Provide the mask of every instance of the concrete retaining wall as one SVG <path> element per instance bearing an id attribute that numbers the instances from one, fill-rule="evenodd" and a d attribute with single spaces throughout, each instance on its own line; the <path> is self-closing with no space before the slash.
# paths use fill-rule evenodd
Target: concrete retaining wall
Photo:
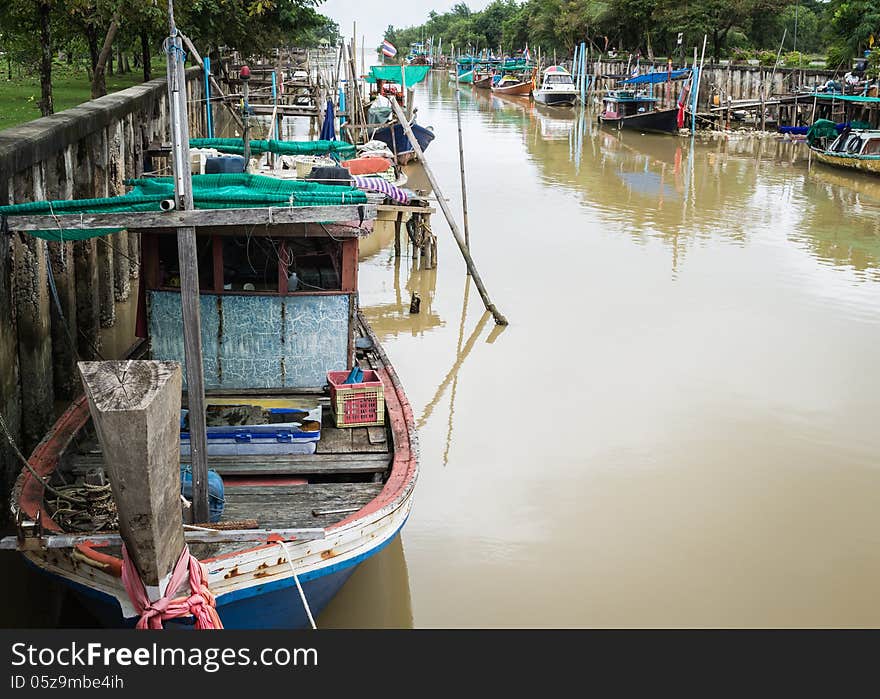
<path id="1" fill-rule="evenodd" d="M 101 349 L 101 332 L 116 325 L 117 305 L 136 302 L 140 253 L 138 235 L 122 232 L 106 237 L 70 243 L 51 243 L 21 234 L 0 234 L 0 410 L 22 451 L 27 455 L 54 421 L 56 410 L 82 389 L 75 368 L 77 356 L 84 359 L 96 358 Z M 54 115 L 0 132 L 0 205 L 38 200 L 102 197 L 124 193 L 123 180 L 144 174 L 144 153 L 150 144 L 170 142 L 166 84 L 163 78 L 94 100 Z M 190 131 L 193 137 L 204 135 L 203 86 L 199 69 L 187 70 Z M 9 488 L 21 467 L 5 440 L 0 437 L 0 499 L 4 504 L 0 521 L 6 516 Z M 66 327 L 52 300 L 46 264 L 51 264 Z M 134 327 L 119 330 L 134 337 Z"/>

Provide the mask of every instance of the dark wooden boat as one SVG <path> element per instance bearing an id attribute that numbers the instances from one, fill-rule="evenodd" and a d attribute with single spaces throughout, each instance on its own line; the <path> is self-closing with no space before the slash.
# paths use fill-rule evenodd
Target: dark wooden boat
<path id="1" fill-rule="evenodd" d="M 489 89 L 492 87 L 492 83 L 494 75 L 490 73 L 490 74 L 483 76 L 478 77 L 476 76 L 474 77 L 473 86 L 477 88 L 484 89 Z"/>
<path id="2" fill-rule="evenodd" d="M 643 131 L 665 133 L 675 133 L 678 129 L 678 108 L 660 109 L 656 108 L 657 99 L 642 94 L 627 90 L 615 90 L 608 93 L 603 99 L 603 108 L 598 117 L 599 123 L 619 128 L 626 128 Z"/>
<path id="3" fill-rule="evenodd" d="M 391 126 L 385 126 L 377 129 L 372 137 L 388 145 L 389 149 L 397 153 L 398 164 L 405 165 L 416 157 L 415 150 L 404 129 L 398 122 Z M 410 125 L 421 149 L 425 151 L 436 136 L 431 129 L 423 127 L 413 121 Z"/>

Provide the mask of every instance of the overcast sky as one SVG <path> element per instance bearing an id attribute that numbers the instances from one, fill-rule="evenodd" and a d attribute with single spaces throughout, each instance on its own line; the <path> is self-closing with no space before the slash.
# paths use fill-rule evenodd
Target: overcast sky
<path id="1" fill-rule="evenodd" d="M 318 7 L 318 11 L 330 17 L 337 22 L 344 37 L 350 39 L 353 28 L 353 22 L 357 22 L 357 35 L 356 40 L 359 45 L 362 36 L 366 36 L 366 45 L 368 49 L 379 45 L 384 37 L 385 30 L 389 24 L 399 27 L 407 27 L 421 24 L 427 21 L 430 10 L 442 13 L 449 10 L 461 0 L 404 0 L 398 3 L 393 3 L 386 0 L 327 0 Z M 492 0 L 464 0 L 473 11 L 483 9 Z M 398 51 L 409 48 L 397 46 Z"/>

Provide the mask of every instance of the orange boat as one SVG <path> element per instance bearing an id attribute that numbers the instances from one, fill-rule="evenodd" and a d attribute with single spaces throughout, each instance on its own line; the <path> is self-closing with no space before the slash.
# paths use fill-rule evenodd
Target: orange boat
<path id="1" fill-rule="evenodd" d="M 533 77 L 526 81 L 520 77 L 512 75 L 505 75 L 500 81 L 497 86 L 492 87 L 493 93 L 503 94 L 511 96 L 529 96 L 534 86 L 534 81 Z"/>

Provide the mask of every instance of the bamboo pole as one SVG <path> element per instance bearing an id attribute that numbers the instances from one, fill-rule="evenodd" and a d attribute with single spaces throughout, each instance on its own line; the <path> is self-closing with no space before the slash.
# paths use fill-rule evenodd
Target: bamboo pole
<path id="1" fill-rule="evenodd" d="M 463 239 L 445 198 L 417 140 L 413 131 L 402 110 L 394 99 L 391 103 L 396 115 L 412 144 L 413 148 L 421 162 L 456 241 L 463 256 L 469 272 L 475 283 L 486 308 L 493 316 L 497 325 L 507 325 L 508 321 L 500 312 L 491 301 L 468 249 Z"/>
<path id="2" fill-rule="evenodd" d="M 467 196 L 462 128 L 461 123 L 460 92 L 460 86 L 456 82 L 456 110 L 458 133 L 459 159 L 461 184 L 463 219 L 465 242 L 468 249 L 470 245 L 469 240 L 468 208 L 467 201 Z"/>

